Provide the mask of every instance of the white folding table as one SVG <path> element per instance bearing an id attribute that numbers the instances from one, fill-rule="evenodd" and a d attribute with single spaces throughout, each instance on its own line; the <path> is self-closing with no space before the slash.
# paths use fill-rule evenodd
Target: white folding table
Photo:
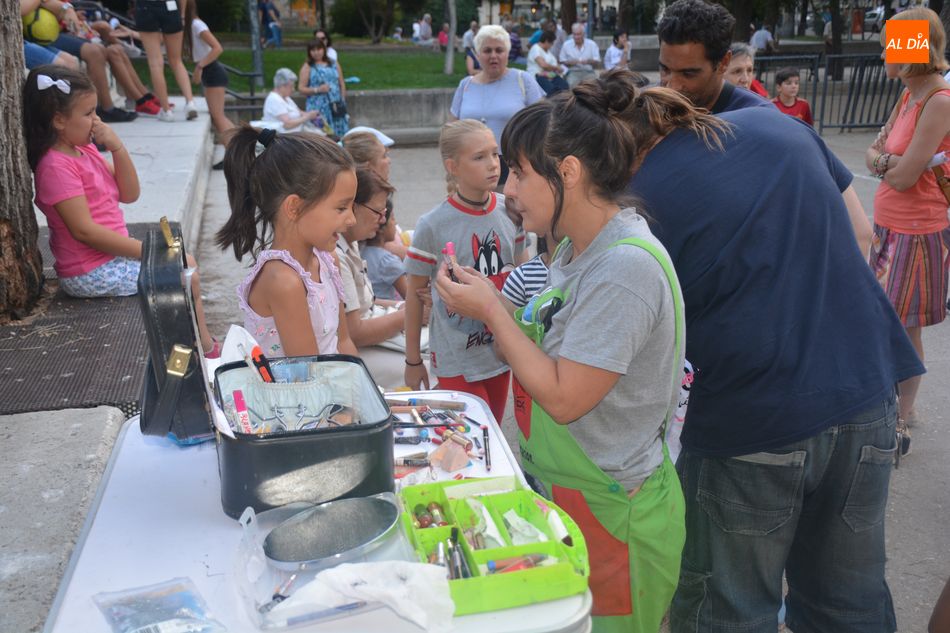
<path id="1" fill-rule="evenodd" d="M 44 627 L 45 633 L 110 633 L 109 627 L 91 598 L 94 594 L 154 584 L 181 576 L 192 578 L 216 619 L 233 633 L 258 632 L 239 600 L 232 573 L 242 532 L 240 525 L 222 512 L 216 454 L 213 442 L 183 448 L 166 439 L 141 435 L 137 416 L 124 423 Z M 591 599 L 588 593 L 518 608 L 459 617 L 454 619 L 455 631 L 528 633 L 544 631 L 589 632 Z M 395 397 L 457 398 L 467 402 L 466 415 L 477 424 L 489 425 L 493 469 L 489 474 L 480 461 L 461 471 L 466 477 L 523 476 L 503 436 L 483 401 L 465 394 L 435 391 L 401 394 Z M 334 633 L 355 632 L 417 633 L 421 630 L 386 607 L 345 618 L 292 630 Z M 396 445 L 396 455 L 417 451 L 418 446 Z M 440 480 L 453 477 L 441 472 Z"/>

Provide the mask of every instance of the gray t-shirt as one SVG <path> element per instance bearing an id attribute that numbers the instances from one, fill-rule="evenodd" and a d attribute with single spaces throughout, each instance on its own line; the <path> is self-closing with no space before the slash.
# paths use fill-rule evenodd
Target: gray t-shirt
<path id="1" fill-rule="evenodd" d="M 598 466 L 628 490 L 640 485 L 662 461 L 662 425 L 668 410 L 677 405 L 680 384 L 673 385 L 673 369 L 677 368 L 677 382 L 684 362 L 683 350 L 674 358 L 674 307 L 670 286 L 663 270 L 654 257 L 643 248 L 627 245 L 608 246 L 621 239 L 632 237 L 648 240 L 664 252 L 662 245 L 652 236 L 645 220 L 632 209 L 625 209 L 612 218 L 584 252 L 572 261 L 573 249 L 569 244 L 561 248 L 549 269 L 549 286 L 566 291 L 566 300 L 555 316 L 543 342 L 543 350 L 552 358 L 562 357 L 583 364 L 622 374 L 615 386 L 590 412 L 567 426 L 572 436 Z"/>
<path id="2" fill-rule="evenodd" d="M 538 84 L 534 76 L 518 69 L 509 68 L 503 77 L 490 83 L 484 84 L 474 81 L 472 77 L 463 78 L 454 95 L 450 110 L 451 114 L 459 119 L 475 119 L 480 121 L 492 130 L 496 141 L 500 144 L 502 132 L 509 119 L 516 113 L 525 107 L 543 98 L 545 94 Z"/>
<path id="3" fill-rule="evenodd" d="M 443 258 L 442 250 L 447 242 L 454 241 L 458 265 L 473 267 L 489 277 L 500 288 L 524 246 L 524 234 L 519 232 L 506 214 L 503 195 L 494 194 L 485 212 L 477 213 L 462 207 L 449 198 L 419 219 L 404 263 L 407 274 L 430 277 L 433 281 Z M 500 375 L 509 368 L 495 356 L 492 336 L 483 323 L 448 312 L 438 293 L 433 291 L 433 301 L 429 326 L 429 344 L 433 373 L 437 376 L 452 377 L 461 375 L 468 383 Z"/>

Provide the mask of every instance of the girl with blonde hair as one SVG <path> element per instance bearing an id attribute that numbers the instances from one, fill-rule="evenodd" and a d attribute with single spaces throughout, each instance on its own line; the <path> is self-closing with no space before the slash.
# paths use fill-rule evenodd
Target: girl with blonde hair
<path id="1" fill-rule="evenodd" d="M 429 387 L 429 377 L 420 354 L 423 303 L 416 293 L 436 277 L 447 243 L 453 243 L 457 265 L 474 268 L 500 289 L 524 247 L 523 238 L 505 212 L 504 196 L 494 193 L 500 174 L 497 143 L 491 130 L 479 121 L 467 119 L 443 125 L 439 144 L 450 192 L 448 198 L 418 220 L 405 264 L 409 284 L 406 299 L 406 355 L 405 381 L 412 388 Z M 437 295 L 433 295 L 429 332 L 432 371 L 438 378 L 438 388 L 467 392 L 480 397 L 488 403 L 497 421 L 502 420 L 508 395 L 509 381 L 508 366 L 494 353 L 492 334 L 482 322 L 451 313 Z"/>

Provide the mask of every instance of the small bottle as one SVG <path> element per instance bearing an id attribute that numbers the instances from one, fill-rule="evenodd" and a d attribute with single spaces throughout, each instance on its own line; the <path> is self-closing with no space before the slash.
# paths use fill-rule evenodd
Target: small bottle
<path id="1" fill-rule="evenodd" d="M 414 510 L 414 514 L 418 523 L 420 528 L 427 528 L 433 525 L 433 517 L 425 508 L 422 504 L 418 504 Z"/>
<path id="2" fill-rule="evenodd" d="M 435 524 L 439 527 L 448 525 L 444 518 L 444 513 L 442 507 L 436 502 L 431 502 L 428 506 L 428 510 Z"/>

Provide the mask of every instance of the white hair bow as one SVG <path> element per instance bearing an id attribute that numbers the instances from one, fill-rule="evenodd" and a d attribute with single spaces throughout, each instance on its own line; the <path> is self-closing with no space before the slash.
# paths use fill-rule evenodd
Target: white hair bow
<path id="1" fill-rule="evenodd" d="M 58 88 L 62 93 L 68 95 L 71 91 L 71 87 L 68 81 L 61 79 L 55 80 L 47 75 L 39 74 L 41 75 L 37 75 L 37 86 L 40 91 L 48 89 L 54 86 Z"/>

